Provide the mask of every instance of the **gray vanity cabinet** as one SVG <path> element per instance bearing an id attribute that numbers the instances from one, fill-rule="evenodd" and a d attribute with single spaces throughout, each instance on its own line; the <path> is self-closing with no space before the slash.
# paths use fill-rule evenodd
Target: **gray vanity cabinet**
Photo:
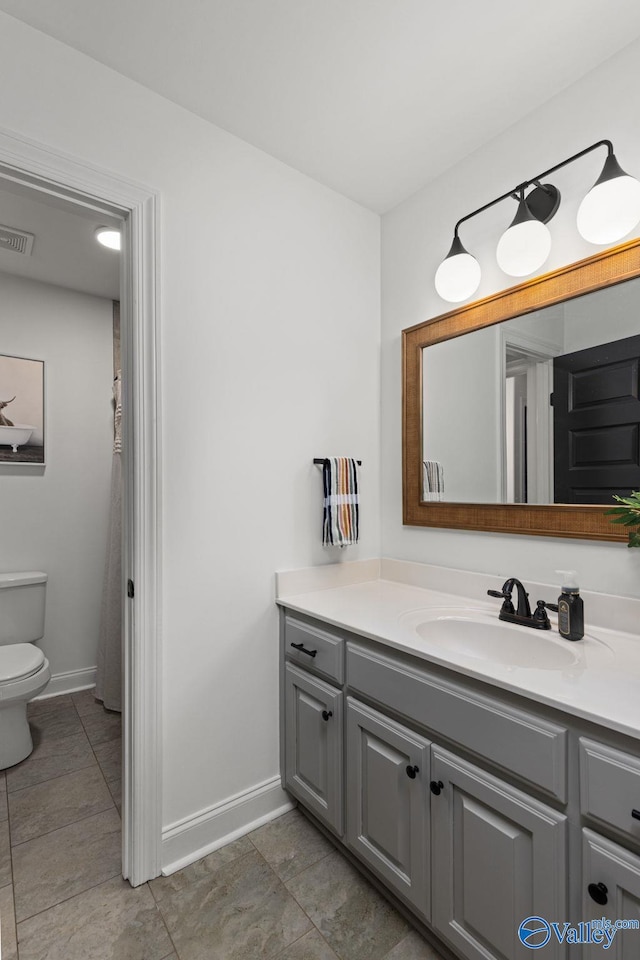
<path id="1" fill-rule="evenodd" d="M 554 918 L 566 916 L 565 870 L 565 817 L 538 801 L 442 748 L 433 746 L 431 774 L 435 793 L 431 801 L 432 863 L 432 923 L 435 929 L 459 950 L 461 956 L 475 960 L 500 959 L 519 960 L 532 954 L 518 939 L 518 923 L 530 916 Z M 556 941 L 546 947 L 545 956 L 556 960 L 565 954 Z"/>
<path id="2" fill-rule="evenodd" d="M 428 935 L 436 935 L 461 960 L 528 960 L 533 950 L 519 941 L 519 927 L 529 916 L 580 930 L 580 923 L 593 919 L 640 920 L 640 752 L 636 739 L 617 734 L 600 725 L 467 679 L 386 645 L 291 611 L 282 611 L 281 649 L 283 785 L 345 844 L 362 866 L 408 908 Z M 598 943 L 562 942 L 554 932 L 542 951 L 546 960 L 639 960 L 640 929 L 617 932 L 608 951 Z"/>
<path id="3" fill-rule="evenodd" d="M 346 769 L 348 773 L 346 803 L 347 814 L 346 839 L 351 849 L 402 898 L 428 921 L 430 913 L 429 880 L 429 742 L 419 735 L 348 696 L 346 712 Z"/>
<path id="4" fill-rule="evenodd" d="M 582 888 L 584 920 L 602 919 L 640 922 L 640 855 L 620 845 L 624 842 L 637 850 L 640 845 L 640 759 L 637 755 L 582 736 L 579 741 L 580 775 L 580 807 L 583 820 L 616 836 L 620 843 L 607 839 L 588 827 L 583 828 L 583 865 Z M 605 955 L 611 960 L 636 960 L 640 955 L 640 929 L 618 930 L 605 952 L 601 943 L 592 943 L 584 948 L 584 960 L 594 960 Z"/>
<path id="5" fill-rule="evenodd" d="M 613 924 L 619 920 L 640 922 L 640 857 L 607 839 L 585 828 L 583 832 L 583 903 L 582 916 L 585 921 L 608 919 Z M 640 953 L 640 929 L 618 930 L 605 951 L 601 943 L 593 943 L 584 947 L 583 960 L 601 960 L 605 956 L 610 960 L 636 960 Z"/>
<path id="6" fill-rule="evenodd" d="M 284 749 L 285 771 L 285 786 L 309 808 L 315 815 L 341 837 L 343 833 L 343 749 L 342 692 L 294 665 L 287 663 L 285 667 L 284 695 L 286 720 Z"/>

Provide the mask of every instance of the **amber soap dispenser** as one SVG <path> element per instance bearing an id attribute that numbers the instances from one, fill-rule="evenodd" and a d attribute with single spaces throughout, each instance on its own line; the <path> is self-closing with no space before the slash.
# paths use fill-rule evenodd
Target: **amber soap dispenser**
<path id="1" fill-rule="evenodd" d="M 575 571 L 569 570 L 556 570 L 562 577 L 561 593 L 558 599 L 558 631 L 566 639 L 573 641 L 581 640 L 584 635 L 584 604 L 579 592 Z"/>

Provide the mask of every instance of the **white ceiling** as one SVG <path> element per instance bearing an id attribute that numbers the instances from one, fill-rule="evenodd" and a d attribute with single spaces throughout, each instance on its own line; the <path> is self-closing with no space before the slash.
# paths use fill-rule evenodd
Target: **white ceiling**
<path id="1" fill-rule="evenodd" d="M 7 0 L 0 0 L 0 9 L 70 45 L 231 132 L 371 209 L 384 212 L 640 35 L 639 0 L 538 0 L 534 7 L 511 0 L 180 0 Z"/>
<path id="2" fill-rule="evenodd" d="M 29 187 L 19 185 L 0 178 L 0 225 L 35 234 L 32 256 L 25 256 L 9 250 L 0 249 L 0 271 L 110 299 L 119 299 L 119 254 L 100 246 L 94 236 L 96 227 L 102 225 L 116 225 L 117 221 L 103 215 L 92 212 L 62 199 L 47 196 Z"/>

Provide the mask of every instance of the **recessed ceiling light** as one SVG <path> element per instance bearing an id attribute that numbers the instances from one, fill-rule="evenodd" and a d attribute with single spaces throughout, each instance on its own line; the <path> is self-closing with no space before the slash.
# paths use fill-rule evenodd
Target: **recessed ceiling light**
<path id="1" fill-rule="evenodd" d="M 100 244 L 110 249 L 119 251 L 121 247 L 121 236 L 119 231 L 109 227 L 101 226 L 96 229 L 95 234 L 96 238 Z"/>

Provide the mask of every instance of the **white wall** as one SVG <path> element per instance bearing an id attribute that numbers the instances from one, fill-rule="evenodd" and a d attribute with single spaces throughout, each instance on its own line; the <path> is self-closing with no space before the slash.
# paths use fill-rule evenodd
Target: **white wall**
<path id="1" fill-rule="evenodd" d="M 163 512 L 164 824 L 184 820 L 277 775 L 277 618 L 274 603 L 274 570 L 379 554 L 379 218 L 241 141 L 102 66 L 4 15 L 0 17 L 0 78 L 12 94 L 0 103 L 0 126 L 159 189 L 162 201 L 162 256 Z M 321 476 L 313 457 L 348 454 L 362 459 L 361 544 L 341 552 L 321 548 Z"/>
<path id="2" fill-rule="evenodd" d="M 0 541 L 0 571 L 43 570 L 48 574 L 45 636 L 41 644 L 54 675 L 95 668 L 108 524 L 113 431 L 112 390 L 112 301 L 0 273 L 0 349 L 6 354 L 45 360 L 45 467 L 0 464 L 0 500 L 2 519 Z"/>
<path id="3" fill-rule="evenodd" d="M 497 583 L 506 575 L 545 582 L 555 582 L 555 568 L 577 568 L 584 588 L 640 596 L 640 550 L 628 550 L 624 545 L 593 542 L 403 527 L 401 509 L 401 329 L 446 312 L 450 307 L 438 298 L 432 282 L 437 267 L 450 245 L 454 224 L 459 218 L 517 184 L 602 138 L 612 139 L 620 164 L 636 176 L 640 175 L 640 146 L 636 119 L 640 112 L 640 87 L 637 82 L 640 43 L 635 43 L 471 156 L 383 218 L 382 431 L 382 471 L 383 553 L 387 556 L 423 561 L 496 574 Z M 549 225 L 554 240 L 551 257 L 544 269 L 550 270 L 594 253 L 596 249 L 578 236 L 574 218 L 581 198 L 598 176 L 606 153 L 602 150 L 569 166 L 550 179 L 562 190 L 562 207 Z M 505 203 L 463 225 L 460 239 L 480 259 L 484 278 L 477 294 L 479 298 L 511 284 L 495 264 L 495 244 L 516 210 Z"/>
<path id="4" fill-rule="evenodd" d="M 473 335 L 440 342 L 425 349 L 423 357 L 424 431 L 424 459 L 437 460 L 443 465 L 445 499 L 449 502 L 495 502 L 501 499 L 501 466 L 502 448 L 500 442 L 500 342 L 495 326 L 476 331 Z"/>
<path id="5" fill-rule="evenodd" d="M 537 343 L 544 354 L 556 355 L 564 350 L 564 328 L 565 304 L 556 304 L 527 315 L 513 318 L 500 325 L 500 329 L 507 330 L 513 343 L 517 345 L 519 334 L 530 341 L 529 346 L 535 351 Z M 583 302 L 573 300 L 568 303 Z"/>
<path id="6" fill-rule="evenodd" d="M 569 353 L 640 334 L 640 278 L 613 286 L 607 290 L 597 291 L 576 300 L 570 300 L 564 306 L 565 352 Z"/>

